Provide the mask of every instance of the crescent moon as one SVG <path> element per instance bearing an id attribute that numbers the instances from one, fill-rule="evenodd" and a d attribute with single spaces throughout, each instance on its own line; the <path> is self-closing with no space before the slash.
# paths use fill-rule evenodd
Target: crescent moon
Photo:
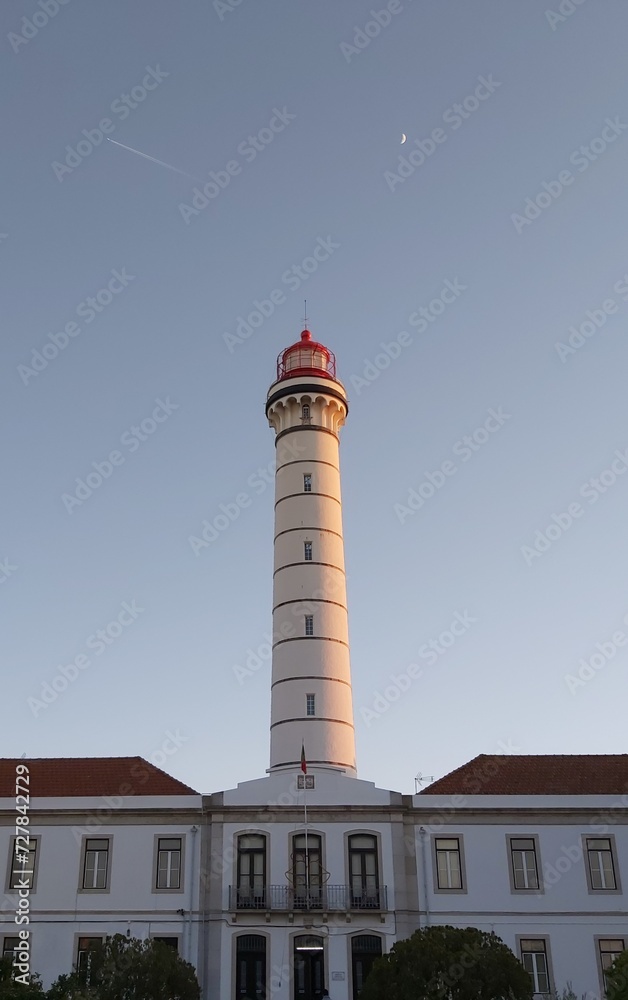
<path id="1" fill-rule="evenodd" d="M 402 144 L 406 143 L 407 137 L 405 133 L 402 133 L 401 145 Z"/>

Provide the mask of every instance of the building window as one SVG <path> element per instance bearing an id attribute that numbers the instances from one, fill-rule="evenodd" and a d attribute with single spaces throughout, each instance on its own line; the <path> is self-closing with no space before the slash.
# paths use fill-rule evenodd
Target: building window
<path id="1" fill-rule="evenodd" d="M 520 939 L 521 960 L 524 967 L 531 976 L 534 994 L 549 994 L 550 988 L 546 943 L 544 939 Z"/>
<path id="2" fill-rule="evenodd" d="M 600 965 L 602 974 L 604 992 L 608 991 L 608 986 L 606 978 L 606 973 L 618 956 L 625 950 L 626 946 L 625 939 L 599 939 L 598 944 Z"/>
<path id="3" fill-rule="evenodd" d="M 310 423 L 311 415 L 310 411 L 310 407 L 307 403 L 302 406 L 302 421 L 305 423 Z"/>
<path id="4" fill-rule="evenodd" d="M 312 474 L 306 473 L 303 478 L 304 480 L 304 487 L 303 485 L 304 492 L 312 492 Z"/>
<path id="5" fill-rule="evenodd" d="M 294 836 L 293 841 L 292 864 L 292 882 L 294 894 L 294 908 L 320 908 L 322 904 L 322 885 L 323 881 L 322 858 L 322 844 L 320 836 L 307 833 Z"/>
<path id="6" fill-rule="evenodd" d="M 312 561 L 312 541 L 304 541 L 304 561 Z"/>
<path id="7" fill-rule="evenodd" d="M 178 953 L 179 947 L 179 942 L 178 937 L 174 936 L 156 936 L 151 940 L 153 940 L 173 949 L 174 951 Z"/>
<path id="8" fill-rule="evenodd" d="M 382 954 L 382 939 L 375 935 L 360 935 L 351 939 L 352 969 L 352 999 L 356 1000 L 360 997 L 366 979 L 374 963 Z"/>
<path id="9" fill-rule="evenodd" d="M 33 892 L 35 888 L 36 862 L 37 858 L 37 839 L 30 834 L 28 850 L 17 848 L 17 838 L 13 838 L 11 843 L 9 885 L 9 891 L 21 888 L 28 888 Z"/>
<path id="10" fill-rule="evenodd" d="M 349 837 L 348 843 L 349 857 L 349 866 L 351 885 L 351 908 L 379 908 L 379 889 L 377 847 L 377 840 L 375 836 L 364 834 L 357 834 Z"/>
<path id="11" fill-rule="evenodd" d="M 158 838 L 156 889 L 181 889 L 181 868 L 182 846 L 181 838 Z"/>
<path id="12" fill-rule="evenodd" d="M 8 936 L 3 938 L 2 958 L 9 958 L 13 960 L 14 953 L 19 950 L 20 938 L 16 936 Z"/>
<path id="13" fill-rule="evenodd" d="M 618 890 L 613 853 L 611 838 L 585 838 L 586 845 L 588 881 L 590 890 L 597 891 Z"/>
<path id="14" fill-rule="evenodd" d="M 107 888 L 108 879 L 110 842 L 108 838 L 86 838 L 85 843 L 85 848 L 82 879 L 82 888 L 90 890 L 103 890 Z"/>
<path id="15" fill-rule="evenodd" d="M 316 716 L 315 699 L 315 694 L 311 693 L 312 694 L 306 694 L 306 716 Z"/>
<path id="16" fill-rule="evenodd" d="M 266 994 L 266 939 L 261 935 L 248 934 L 237 937 L 236 942 L 236 998 L 264 998 Z"/>
<path id="17" fill-rule="evenodd" d="M 311 789 L 315 788 L 315 775 L 309 775 L 299 774 L 297 777 L 297 787 L 300 789 Z"/>
<path id="18" fill-rule="evenodd" d="M 463 890 L 462 875 L 461 846 L 460 838 L 435 838 L 435 847 L 437 884 L 438 890 Z"/>
<path id="19" fill-rule="evenodd" d="M 305 636 L 314 636 L 314 620 L 313 615 L 305 615 Z"/>
<path id="20" fill-rule="evenodd" d="M 539 890 L 539 885 L 538 867 L 535 838 L 519 838 L 509 837 L 512 875 L 512 885 L 515 890 Z"/>
<path id="21" fill-rule="evenodd" d="M 81 980 L 85 983 L 89 983 L 89 973 L 91 962 L 91 953 L 93 949 L 102 943 L 102 937 L 80 937 L 78 943 L 76 969 Z"/>
<path id="22" fill-rule="evenodd" d="M 237 867 L 237 906 L 243 908 L 264 908 L 266 904 L 265 896 L 266 892 L 266 836 L 259 834 L 246 834 L 238 837 Z"/>

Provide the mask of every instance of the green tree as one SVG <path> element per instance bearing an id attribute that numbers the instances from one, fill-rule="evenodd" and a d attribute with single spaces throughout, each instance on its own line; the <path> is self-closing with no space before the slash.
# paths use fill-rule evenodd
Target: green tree
<path id="1" fill-rule="evenodd" d="M 551 997 L 555 1000 L 579 1000 L 577 995 L 573 988 L 572 984 L 569 980 L 560 995 L 556 989 L 552 990 Z M 579 998 L 582 1000 L 587 1000 L 587 994 L 585 993 Z"/>
<path id="2" fill-rule="evenodd" d="M 31 982 L 27 985 L 17 982 L 13 977 L 12 959 L 8 957 L 6 958 L 0 958 L 0 1000 L 44 1000 L 45 995 L 42 988 L 41 982 L 38 976 L 34 974 L 30 976 Z"/>
<path id="3" fill-rule="evenodd" d="M 606 974 L 607 986 L 607 997 L 611 1000 L 628 1000 L 628 950 L 625 950 L 617 957 Z"/>
<path id="4" fill-rule="evenodd" d="M 193 966 L 181 959 L 174 949 L 160 942 L 127 938 L 119 934 L 105 940 L 90 951 L 87 966 L 82 972 L 75 971 L 69 975 L 60 976 L 47 993 L 48 1000 L 200 1000 L 200 989 Z"/>
<path id="5" fill-rule="evenodd" d="M 408 939 L 396 943 L 388 954 L 377 960 L 367 979 L 359 1000 L 473 1000 L 532 1000 L 533 988 L 531 978 L 516 957 L 497 935 L 472 928 L 455 928 L 451 926 L 434 926 L 417 931 Z"/>
<path id="6" fill-rule="evenodd" d="M 62 975 L 58 978 L 45 995 L 48 1000 L 97 1000 L 98 994 L 80 981 L 81 978 L 75 973 L 68 975 Z"/>

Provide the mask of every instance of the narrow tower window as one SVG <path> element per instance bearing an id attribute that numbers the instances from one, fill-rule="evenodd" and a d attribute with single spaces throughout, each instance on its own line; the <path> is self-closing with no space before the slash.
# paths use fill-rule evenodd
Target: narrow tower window
<path id="1" fill-rule="evenodd" d="M 305 615 L 305 636 L 314 636 L 314 622 L 313 615 Z"/>
<path id="2" fill-rule="evenodd" d="M 307 403 L 302 406 L 302 419 L 304 423 L 310 423 L 310 407 Z"/>
<path id="3" fill-rule="evenodd" d="M 312 492 L 312 475 L 308 473 L 309 474 L 304 474 L 304 492 Z"/>
<path id="4" fill-rule="evenodd" d="M 306 716 L 315 716 L 316 713 L 315 708 L 315 694 L 306 694 Z"/>
<path id="5" fill-rule="evenodd" d="M 307 540 L 304 544 L 304 561 L 312 561 L 312 542 Z"/>

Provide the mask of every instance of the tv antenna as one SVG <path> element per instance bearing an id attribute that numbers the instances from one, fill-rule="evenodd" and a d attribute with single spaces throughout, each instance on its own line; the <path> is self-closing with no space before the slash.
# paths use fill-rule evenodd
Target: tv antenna
<path id="1" fill-rule="evenodd" d="M 425 776 L 420 772 L 414 777 L 415 787 L 415 794 L 419 793 L 423 784 L 428 784 L 434 780 L 434 776 Z"/>

